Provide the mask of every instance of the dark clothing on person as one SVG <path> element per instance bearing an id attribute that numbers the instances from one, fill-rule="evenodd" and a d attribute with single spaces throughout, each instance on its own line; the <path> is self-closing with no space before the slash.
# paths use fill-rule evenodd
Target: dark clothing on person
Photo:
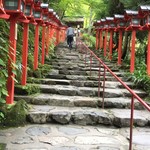
<path id="1" fill-rule="evenodd" d="M 74 29 L 71 27 L 69 27 L 66 32 L 67 38 L 67 44 L 68 44 L 71 49 L 72 47 L 72 45 L 74 33 Z"/>
<path id="2" fill-rule="evenodd" d="M 72 44 L 71 43 L 73 42 L 73 36 L 72 35 L 67 36 L 67 43 L 68 45 L 71 46 L 72 49 Z M 70 44 L 71 44 L 71 45 Z"/>

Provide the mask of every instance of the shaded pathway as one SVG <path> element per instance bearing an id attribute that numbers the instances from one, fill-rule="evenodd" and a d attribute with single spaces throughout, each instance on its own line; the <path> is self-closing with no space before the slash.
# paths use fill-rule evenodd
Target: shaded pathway
<path id="1" fill-rule="evenodd" d="M 118 84 L 108 73 L 106 77 L 105 104 L 105 110 L 101 109 L 102 103 L 102 99 L 97 97 L 97 88 L 98 84 L 97 79 L 97 62 L 93 62 L 92 75 L 90 78 L 89 67 L 85 67 L 81 54 L 74 50 L 70 52 L 67 48 L 62 45 L 57 48 L 57 58 L 52 61 L 53 70 L 49 74 L 46 79 L 34 79 L 35 84 L 41 82 L 40 86 L 42 93 L 38 95 L 30 96 L 16 95 L 15 100 L 25 99 L 32 107 L 27 117 L 29 122 L 32 123 L 24 127 L 8 129 L 6 130 L 0 131 L 0 139 L 1 143 L 7 143 L 7 149 L 10 150 L 107 150 L 127 150 L 128 146 L 130 109 L 130 99 L 126 90 L 122 89 L 122 85 Z M 134 108 L 136 108 L 134 121 L 136 126 L 139 126 L 134 129 L 134 135 L 133 140 L 134 146 L 134 150 L 150 150 L 150 144 L 148 139 L 150 139 L 150 130 L 149 126 L 150 122 L 150 117 L 149 112 L 145 111 L 137 101 Z M 135 88 L 135 92 L 139 95 L 143 97 L 147 94 L 142 91 Z M 119 77 L 123 79 L 123 74 L 118 71 L 120 70 L 114 70 Z M 127 82 L 127 85 L 132 86 L 133 83 Z"/>

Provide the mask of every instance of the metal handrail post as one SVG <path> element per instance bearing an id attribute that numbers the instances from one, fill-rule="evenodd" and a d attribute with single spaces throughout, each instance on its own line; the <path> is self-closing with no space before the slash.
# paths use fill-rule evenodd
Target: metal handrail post
<path id="1" fill-rule="evenodd" d="M 104 76 L 103 83 L 103 92 L 102 103 L 102 107 L 104 110 L 104 103 L 105 91 L 105 80 L 106 72 L 106 68 L 104 66 L 104 73 L 103 78 Z"/>
<path id="2" fill-rule="evenodd" d="M 101 63 L 99 61 L 99 72 L 98 77 L 99 75 L 98 84 L 98 97 L 100 97 L 100 82 L 101 70 Z"/>
<path id="3" fill-rule="evenodd" d="M 91 75 L 92 63 L 92 53 L 90 53 L 90 77 Z"/>
<path id="4" fill-rule="evenodd" d="M 129 150 L 132 150 L 132 146 L 133 136 L 133 124 L 134 120 L 133 122 L 134 110 L 134 97 L 132 94 L 131 105 L 131 110 L 130 123 L 130 137 Z"/>

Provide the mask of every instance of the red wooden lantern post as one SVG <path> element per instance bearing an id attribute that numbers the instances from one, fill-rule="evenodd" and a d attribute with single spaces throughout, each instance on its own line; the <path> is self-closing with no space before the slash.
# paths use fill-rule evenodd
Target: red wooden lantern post
<path id="1" fill-rule="evenodd" d="M 46 31 L 46 55 L 47 57 L 50 43 L 50 35 L 51 25 L 50 21 L 51 23 L 51 18 L 53 14 L 53 9 L 48 9 L 48 21 Z"/>
<path id="2" fill-rule="evenodd" d="M 61 23 L 57 14 L 55 17 L 55 20 L 53 21 L 55 21 L 57 25 L 56 30 L 56 44 L 57 46 L 60 42 L 60 36 L 61 28 L 60 27 Z"/>
<path id="3" fill-rule="evenodd" d="M 126 21 L 124 19 L 124 15 L 121 15 L 117 14 L 115 15 L 114 16 L 115 21 L 117 24 L 117 29 L 119 32 L 119 39 L 118 54 L 118 65 L 121 65 L 122 49 L 122 46 L 123 32 L 125 29 L 126 25 Z"/>
<path id="4" fill-rule="evenodd" d="M 3 5 L 6 12 L 7 13 L 10 15 L 10 27 L 9 44 L 9 52 L 8 69 L 8 77 L 7 84 L 8 96 L 6 98 L 6 103 L 8 104 L 12 104 L 14 101 L 14 82 L 15 74 L 13 73 L 13 69 L 16 69 L 12 67 L 12 63 L 16 64 L 16 45 L 17 35 L 17 31 L 16 24 L 17 26 L 17 21 L 21 19 L 26 19 L 23 13 L 24 11 L 25 1 L 23 0 L 17 0 L 13 3 L 11 3 L 11 0 L 3 0 Z"/>
<path id="5" fill-rule="evenodd" d="M 26 85 L 27 77 L 27 65 L 28 49 L 28 39 L 29 27 L 29 23 L 27 22 L 22 26 L 24 26 L 23 31 L 23 40 L 22 55 L 22 72 L 21 83 L 22 85 Z M 33 8 L 34 0 L 26 0 L 25 10 L 24 12 L 28 20 L 30 20 L 30 24 L 31 23 L 35 24 L 34 20 L 32 14 L 33 16 Z"/>
<path id="6" fill-rule="evenodd" d="M 50 31 L 49 35 L 50 33 L 50 43 L 52 43 L 52 37 L 53 39 L 54 37 L 55 41 L 53 41 L 56 46 L 56 32 L 57 25 L 55 21 L 56 12 L 52 12 L 54 11 L 50 12 L 50 17 L 51 19 L 50 23 L 51 27 Z"/>
<path id="7" fill-rule="evenodd" d="M 132 41 L 131 52 L 130 67 L 130 72 L 133 73 L 134 71 L 135 55 L 135 51 L 136 35 L 136 30 L 140 28 L 140 19 L 138 13 L 138 11 L 136 11 L 126 10 L 125 13 L 125 17 L 130 23 L 129 27 L 126 28 L 127 31 L 132 31 Z"/>
<path id="8" fill-rule="evenodd" d="M 110 31 L 110 35 L 109 46 L 109 59 L 112 60 L 112 55 L 113 41 L 113 36 L 114 30 L 116 26 L 115 21 L 114 23 L 114 18 L 112 17 L 106 17 L 106 21 L 108 24 L 108 30 Z"/>
<path id="9" fill-rule="evenodd" d="M 102 22 L 100 22 L 100 26 L 99 29 L 100 27 L 99 40 L 99 48 L 102 49 L 103 47 L 103 26 Z"/>
<path id="10" fill-rule="evenodd" d="M 60 41 L 60 28 L 61 27 L 57 26 L 56 31 L 56 45 L 58 45 Z"/>
<path id="11" fill-rule="evenodd" d="M 41 4 L 42 10 L 43 21 L 42 28 L 43 26 L 42 35 L 42 55 L 41 64 L 45 65 L 44 64 L 45 60 L 45 54 L 46 40 L 46 28 L 48 25 L 49 18 L 48 15 L 49 13 L 48 4 L 41 3 L 43 4 Z"/>
<path id="12" fill-rule="evenodd" d="M 144 30 L 148 30 L 148 38 L 147 53 L 147 73 L 150 77 L 150 6 L 140 6 L 139 13 L 142 17 L 143 19 L 144 17 L 144 23 L 143 21 L 144 24 L 142 28 Z"/>
<path id="13" fill-rule="evenodd" d="M 64 42 L 65 40 L 65 34 L 66 30 L 65 26 L 62 25 L 61 28 L 61 42 Z"/>
<path id="14" fill-rule="evenodd" d="M 39 44 L 39 30 L 40 24 L 42 21 L 42 14 L 41 3 L 42 2 L 38 1 L 34 3 L 34 16 L 35 20 L 37 23 L 36 27 L 35 28 L 35 32 L 34 47 L 34 69 L 35 71 L 38 67 L 38 58 Z"/>

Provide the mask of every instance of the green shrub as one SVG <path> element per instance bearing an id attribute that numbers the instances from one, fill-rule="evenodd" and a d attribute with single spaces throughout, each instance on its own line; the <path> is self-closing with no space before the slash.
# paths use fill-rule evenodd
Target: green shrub
<path id="1" fill-rule="evenodd" d="M 88 45 L 88 47 L 93 47 L 91 48 L 95 47 L 96 38 L 94 36 L 84 33 L 82 36 L 82 38 L 86 45 Z"/>

